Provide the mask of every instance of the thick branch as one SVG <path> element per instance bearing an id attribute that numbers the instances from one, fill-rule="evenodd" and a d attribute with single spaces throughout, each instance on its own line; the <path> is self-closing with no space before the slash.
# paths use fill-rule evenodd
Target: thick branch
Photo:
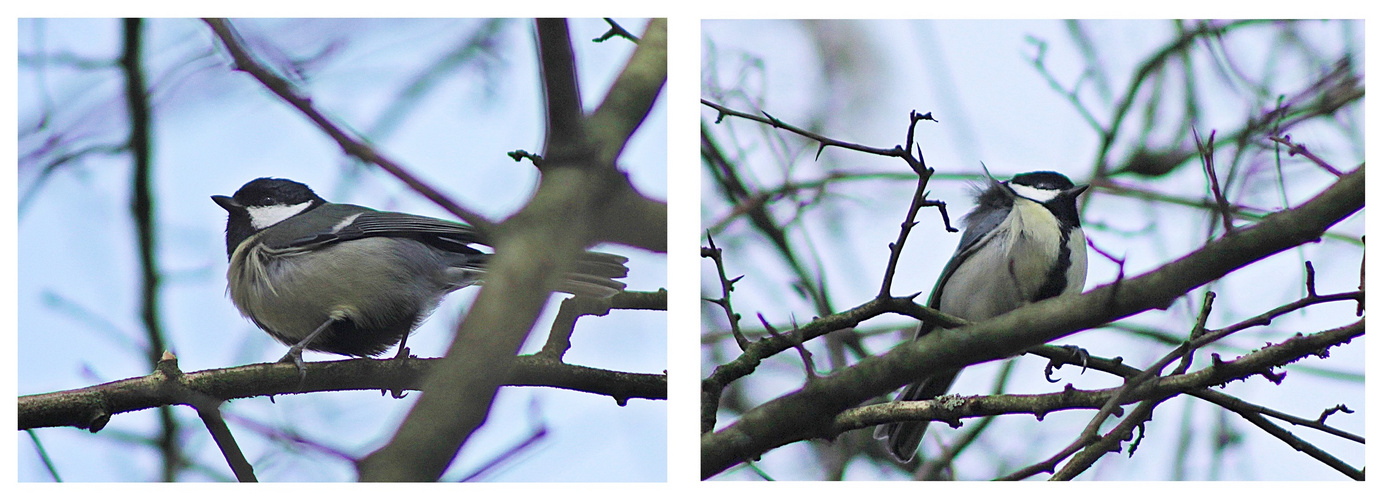
<path id="1" fill-rule="evenodd" d="M 582 250 L 597 241 L 611 203 L 621 205 L 637 194 L 613 164 L 597 164 L 591 138 L 586 135 L 573 62 L 565 21 L 540 20 L 538 30 L 549 126 L 540 183 L 535 195 L 522 210 L 494 228 L 495 257 L 487 264 L 486 283 L 457 331 L 456 337 L 441 365 L 424 382 L 422 396 L 389 443 L 357 464 L 363 481 L 430 481 L 437 480 L 476 429 L 484 423 L 503 377 L 543 309 L 550 294 Z"/>
<path id="2" fill-rule="evenodd" d="M 546 144 L 544 148 L 544 157 L 550 160 L 585 156 L 591 152 L 586 150 L 584 127 L 585 118 L 581 101 L 581 93 L 566 19 L 549 19 L 537 19 L 537 34 L 547 118 Z"/>
<path id="3" fill-rule="evenodd" d="M 363 359 L 307 363 L 308 375 L 300 387 L 298 369 L 290 363 L 266 363 L 185 373 L 181 383 L 190 390 L 215 401 L 300 392 L 333 392 L 347 390 L 420 389 L 422 375 L 440 363 L 440 359 L 412 358 L 407 361 Z M 74 427 L 98 431 L 116 414 L 178 404 L 182 401 L 158 390 L 164 377 L 156 373 L 79 389 L 20 397 L 18 401 L 18 426 L 20 430 L 47 427 Z M 504 381 L 505 385 L 550 387 L 609 396 L 620 402 L 633 398 L 667 399 L 666 375 L 628 373 L 550 362 L 531 356 L 519 356 Z"/>

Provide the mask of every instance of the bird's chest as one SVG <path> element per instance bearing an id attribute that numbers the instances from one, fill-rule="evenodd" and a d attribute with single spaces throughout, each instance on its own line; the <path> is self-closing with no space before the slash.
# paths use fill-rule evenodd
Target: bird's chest
<path id="1" fill-rule="evenodd" d="M 1013 286 L 1022 291 L 1025 298 L 1030 301 L 1044 284 L 1058 260 L 1064 243 L 1060 225 L 1050 211 L 1034 203 L 1021 203 L 1011 213 L 1007 234 L 996 235 L 1003 238 L 1004 257 L 1002 262 Z"/>

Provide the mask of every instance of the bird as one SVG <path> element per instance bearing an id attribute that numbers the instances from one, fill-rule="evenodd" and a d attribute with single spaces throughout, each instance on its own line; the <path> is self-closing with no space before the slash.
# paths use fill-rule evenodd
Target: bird
<path id="1" fill-rule="evenodd" d="M 399 358 L 407 355 L 403 345 L 409 334 L 424 321 L 448 293 L 483 281 L 487 262 L 494 255 L 476 247 L 488 246 L 485 237 L 469 225 L 441 219 L 328 202 L 303 183 L 287 179 L 263 177 L 247 182 L 231 196 L 215 195 L 210 199 L 227 211 L 226 237 L 228 294 L 240 313 L 281 343 L 292 347 L 279 362 L 292 361 L 306 378 L 303 349 L 363 358 L 378 355 L 399 343 Z M 626 288 L 618 279 L 627 276 L 626 257 L 606 253 L 584 252 L 557 291 L 592 297 L 610 297 Z"/>
<path id="2" fill-rule="evenodd" d="M 998 316 L 1031 303 L 1063 295 L 1080 293 L 1084 287 L 1087 270 L 1086 239 L 1081 227 L 1076 201 L 1089 185 L 1076 186 L 1066 175 L 1050 171 L 1037 171 L 1020 174 L 1002 182 L 988 176 L 989 183 L 975 192 L 975 208 L 962 220 L 966 229 L 954 254 L 943 270 L 930 295 L 928 307 L 970 321 L 981 321 Z M 900 462 L 910 462 L 915 455 L 929 422 L 903 421 L 876 426 L 875 437 L 884 440 L 889 453 Z M 911 383 L 898 394 L 895 401 L 925 401 L 946 394 L 960 370 L 954 370 L 933 375 Z M 918 326 L 914 339 L 921 338 L 939 328 L 925 321 Z"/>

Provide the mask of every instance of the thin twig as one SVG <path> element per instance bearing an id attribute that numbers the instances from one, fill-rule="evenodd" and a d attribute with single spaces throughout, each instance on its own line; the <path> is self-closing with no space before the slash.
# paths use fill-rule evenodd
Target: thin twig
<path id="1" fill-rule="evenodd" d="M 1127 378 L 1119 393 L 1100 409 L 1077 438 L 1065 448 L 1048 459 L 1010 474 L 1007 478 L 1018 479 L 1042 472 L 1053 470 L 1057 464 L 1081 450 L 1101 441 L 1097 436 L 1099 426 L 1109 417 L 1118 413 L 1121 402 L 1142 385 L 1151 381 L 1172 361 L 1189 355 L 1189 353 L 1200 347 L 1252 326 L 1265 326 L 1276 316 L 1314 304 L 1343 300 L 1354 300 L 1358 292 L 1349 292 L 1322 296 L 1306 297 L 1289 304 L 1275 308 L 1267 312 L 1223 329 L 1206 333 L 1184 343 L 1136 375 Z"/>
<path id="2" fill-rule="evenodd" d="M 811 383 L 817 376 L 814 361 L 813 363 L 812 355 L 805 347 L 803 343 L 803 336 L 796 322 L 796 318 L 792 319 L 793 328 L 791 332 L 787 334 L 780 333 L 769 323 L 762 313 L 757 313 L 756 315 L 771 337 L 786 339 L 799 354 L 804 366 L 806 374 L 807 383 Z"/>
<path id="3" fill-rule="evenodd" d="M 1204 141 L 1194 127 L 1193 133 L 1196 144 L 1201 156 L 1205 173 L 1210 185 L 1210 189 L 1217 204 L 1217 210 L 1222 218 L 1225 234 L 1232 232 L 1234 228 L 1232 221 L 1230 205 L 1219 184 L 1219 180 L 1214 167 L 1215 139 L 1216 131 L 1213 129 L 1208 139 Z"/>
<path id="4" fill-rule="evenodd" d="M 603 18 L 610 27 L 604 34 L 592 40 L 594 42 L 600 43 L 615 37 L 621 37 L 636 43 L 639 43 L 639 38 L 625 29 L 611 18 Z"/>
<path id="5" fill-rule="evenodd" d="M 1296 450 L 1304 453 L 1311 457 L 1357 481 L 1365 481 L 1365 474 L 1363 470 L 1354 468 L 1334 456 L 1307 442 L 1297 437 L 1290 432 L 1270 422 L 1265 418 L 1257 413 L 1251 412 L 1238 412 L 1239 415 L 1268 433 L 1286 443 Z"/>
<path id="6" fill-rule="evenodd" d="M 1135 407 L 1125 419 L 1098 439 L 1094 439 L 1061 468 L 1055 472 L 1050 479 L 1054 481 L 1071 480 L 1092 466 L 1099 458 L 1103 457 L 1106 453 L 1119 450 L 1121 442 L 1131 439 L 1135 430 L 1142 430 L 1145 423 L 1151 420 L 1154 408 L 1176 394 L 1171 394 L 1163 398 L 1146 400 Z M 1132 456 L 1138 441 L 1129 448 Z"/>
<path id="7" fill-rule="evenodd" d="M 866 146 L 829 138 L 786 123 L 774 117 L 766 112 L 762 112 L 762 116 L 737 111 L 715 103 L 703 98 L 700 103 L 717 111 L 718 116 L 715 122 L 719 123 L 725 116 L 733 116 L 759 122 L 809 138 L 819 143 L 818 154 L 828 146 L 838 147 L 888 157 L 905 157 L 908 153 L 901 145 L 886 149 Z"/>
<path id="8" fill-rule="evenodd" d="M 1340 177 L 1345 174 L 1325 161 L 1325 160 L 1310 152 L 1305 145 L 1291 142 L 1291 136 L 1287 135 L 1270 137 L 1270 140 L 1284 145 L 1288 147 L 1290 156 L 1301 155 L 1307 158 L 1314 163 L 1335 176 Z"/>
<path id="9" fill-rule="evenodd" d="M 1358 289 L 1359 293 L 1359 298 L 1357 301 L 1357 317 L 1362 316 L 1365 308 L 1365 259 L 1366 257 L 1365 252 L 1361 251 L 1360 277 Z M 1363 244 L 1365 240 L 1365 235 L 1361 235 L 1360 239 Z"/>
<path id="10" fill-rule="evenodd" d="M 1133 108 L 1144 86 L 1150 78 L 1157 75 L 1164 64 L 1174 56 L 1184 52 L 1198 40 L 1206 36 L 1217 36 L 1245 26 L 1275 22 L 1271 20 L 1238 20 L 1219 25 L 1202 25 L 1195 30 L 1184 32 L 1175 40 L 1166 45 L 1141 63 L 1123 94 L 1118 100 L 1108 126 L 1102 135 L 1096 162 L 1097 172 L 1093 177 L 1100 178 L 1105 177 L 1109 162 L 1108 158 L 1113 148 L 1123 122 Z"/>
<path id="11" fill-rule="evenodd" d="M 1209 318 L 1214 300 L 1217 294 L 1209 290 L 1205 293 L 1201 310 L 1191 332 L 1187 337 L 1189 341 L 1194 341 L 1206 333 L 1206 324 Z M 1190 366 L 1193 359 L 1194 349 L 1187 349 L 1180 362 L 1177 368 L 1174 369 L 1173 374 L 1179 374 L 1184 373 Z"/>
<path id="12" fill-rule="evenodd" d="M 380 153 L 362 139 L 357 138 L 335 123 L 313 105 L 311 98 L 304 96 L 289 82 L 259 63 L 245 48 L 233 26 L 226 19 L 208 18 L 203 21 L 208 24 L 230 53 L 238 70 L 244 71 L 252 76 L 272 92 L 301 112 L 324 132 L 337 142 L 344 152 L 365 162 L 378 165 L 414 190 L 462 220 L 474 226 L 479 233 L 487 234 L 493 230 L 494 223 L 478 213 L 465 208 L 411 174 L 409 170 Z"/>
<path id="13" fill-rule="evenodd" d="M 910 124 L 905 145 L 905 151 L 911 151 L 917 146 L 918 155 L 908 154 L 902 156 L 919 178 L 905 218 L 901 224 L 898 239 L 888 245 L 890 253 L 878 297 L 887 297 L 892 296 L 891 288 L 904 245 L 913 227 L 917 225 L 917 214 L 923 206 L 933 206 L 938 208 L 948 232 L 958 232 L 951 226 L 945 202 L 925 199 L 928 183 L 933 173 L 933 169 L 927 168 L 919 146 L 914 142 L 915 130 L 919 121 L 931 119 L 931 114 L 921 114 L 913 110 L 910 114 Z"/>
<path id="14" fill-rule="evenodd" d="M 729 280 L 726 275 L 722 249 L 716 246 L 709 230 L 707 234 L 708 246 L 702 249 L 702 257 L 712 259 L 716 266 L 723 296 L 717 299 L 703 299 L 720 306 L 725 311 L 732 335 L 743 353 L 749 345 L 749 340 L 744 336 L 739 324 L 740 316 L 733 311 L 733 306 L 729 295 L 734 289 L 734 284 L 745 276 L 741 275 Z"/>
<path id="15" fill-rule="evenodd" d="M 239 482 L 258 482 L 252 467 L 245 457 L 221 415 L 218 405 L 205 405 L 197 407 L 197 412 L 230 466 Z"/>
<path id="16" fill-rule="evenodd" d="M 1232 412 L 1241 413 L 1251 412 L 1258 413 L 1298 426 L 1310 428 L 1364 445 L 1366 441 L 1364 437 L 1325 424 L 1325 417 L 1338 409 L 1345 409 L 1344 405 L 1337 405 L 1336 407 L 1323 410 L 1322 415 L 1316 420 L 1299 417 L 1266 407 L 1250 403 L 1221 392 L 1208 389 L 1189 392 L 1189 394 L 1222 407 Z"/>
<path id="17" fill-rule="evenodd" d="M 179 367 L 177 358 L 170 352 L 165 352 L 157 363 L 155 371 L 149 378 L 155 381 L 156 391 L 178 404 L 190 406 L 195 409 L 239 482 L 257 482 L 252 466 L 245 457 L 219 410 L 224 401 L 193 389 L 187 384 L 188 379 Z M 171 406 L 162 406 L 166 409 Z"/>

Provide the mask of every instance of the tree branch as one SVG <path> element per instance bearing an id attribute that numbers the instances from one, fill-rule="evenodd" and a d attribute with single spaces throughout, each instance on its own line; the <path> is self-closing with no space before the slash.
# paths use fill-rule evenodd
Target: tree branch
<path id="1" fill-rule="evenodd" d="M 244 47 L 238 34 L 228 20 L 209 18 L 204 19 L 231 55 L 238 70 L 245 71 L 290 105 L 301 112 L 339 145 L 346 154 L 380 167 L 402 181 L 412 189 L 440 206 L 457 217 L 475 227 L 478 232 L 485 234 L 489 232 L 494 223 L 487 218 L 456 203 L 448 197 L 414 176 L 406 168 L 381 154 L 363 140 L 346 132 L 346 128 L 335 123 L 313 105 L 311 99 L 303 95 L 288 81 L 280 77 L 258 62 Z"/>
<path id="2" fill-rule="evenodd" d="M 435 358 L 411 358 L 406 361 L 362 358 L 336 361 L 306 363 L 309 375 L 300 388 L 297 368 L 288 363 L 264 363 L 184 373 L 182 383 L 192 392 L 220 401 L 278 394 L 392 389 L 421 390 L 422 376 L 442 361 Z M 122 413 L 178 404 L 182 401 L 158 392 L 158 386 L 167 377 L 157 372 L 150 375 L 110 382 L 84 388 L 20 397 L 18 401 L 18 430 L 48 427 L 75 427 L 97 432 L 103 428 L 112 416 Z M 622 403 L 632 398 L 657 400 L 667 398 L 666 375 L 628 373 L 553 362 L 534 356 L 517 356 L 511 371 L 503 379 L 503 385 L 549 387 L 608 396 Z"/>

